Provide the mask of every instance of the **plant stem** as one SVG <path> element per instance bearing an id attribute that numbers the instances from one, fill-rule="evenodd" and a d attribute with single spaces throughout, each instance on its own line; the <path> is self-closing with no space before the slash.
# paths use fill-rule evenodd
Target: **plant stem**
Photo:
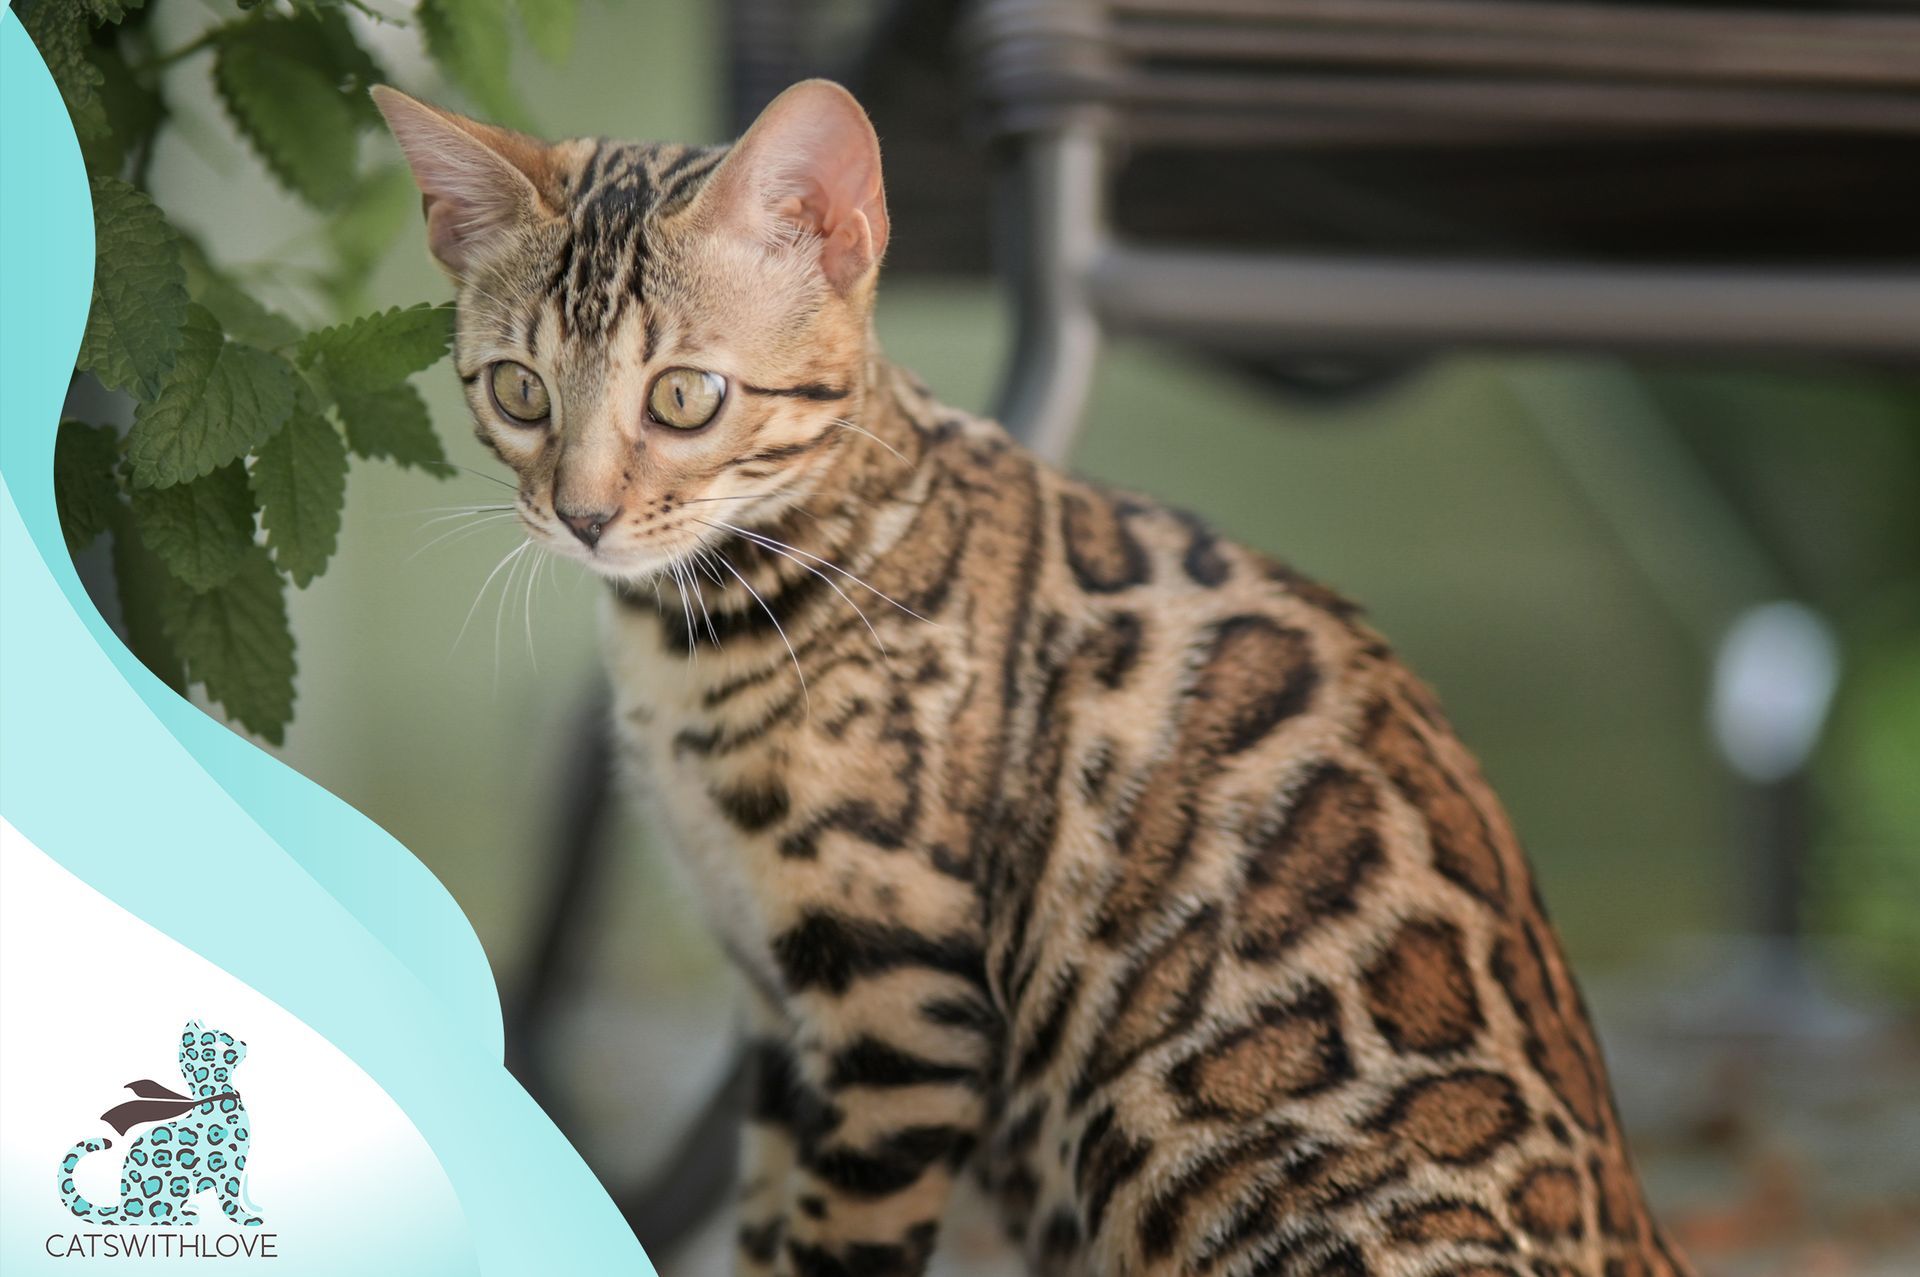
<path id="1" fill-rule="evenodd" d="M 374 8 L 364 0 L 344 0 L 348 5 L 360 12 L 376 24 L 395 26 L 404 29 L 410 25 L 406 19 L 389 15 Z"/>
<path id="2" fill-rule="evenodd" d="M 131 68 L 137 75 L 159 70 L 204 50 L 217 42 L 225 27 L 217 24 L 189 42 L 169 52 L 157 54 Z"/>

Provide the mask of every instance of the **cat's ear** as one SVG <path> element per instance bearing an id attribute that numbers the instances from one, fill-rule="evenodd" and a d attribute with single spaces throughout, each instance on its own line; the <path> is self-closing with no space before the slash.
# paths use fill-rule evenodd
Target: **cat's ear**
<path id="1" fill-rule="evenodd" d="M 430 252 L 456 277 L 462 276 L 485 249 L 515 228 L 555 214 L 548 197 L 555 180 L 549 149 L 536 139 L 436 108 L 384 85 L 372 88 L 373 98 L 402 150 L 423 195 Z"/>
<path id="2" fill-rule="evenodd" d="M 791 241 L 795 231 L 819 238 L 820 266 L 831 284 L 847 294 L 878 265 L 889 234 L 877 137 L 863 109 L 848 91 L 830 81 L 815 79 L 795 84 L 770 103 L 730 153 L 708 188 L 721 219 L 771 242 Z"/>

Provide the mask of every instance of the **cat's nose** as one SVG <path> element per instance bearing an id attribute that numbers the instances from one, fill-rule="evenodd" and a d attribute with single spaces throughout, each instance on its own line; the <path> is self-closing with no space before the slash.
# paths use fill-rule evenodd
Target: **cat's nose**
<path id="1" fill-rule="evenodd" d="M 595 547 L 609 524 L 617 517 L 619 511 L 575 513 L 569 512 L 556 505 L 555 512 L 568 527 L 576 538 L 590 548 Z"/>

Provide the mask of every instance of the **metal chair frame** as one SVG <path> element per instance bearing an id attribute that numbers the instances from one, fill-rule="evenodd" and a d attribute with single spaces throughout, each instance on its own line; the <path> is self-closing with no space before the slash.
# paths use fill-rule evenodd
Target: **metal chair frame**
<path id="1" fill-rule="evenodd" d="M 1896 361 L 1920 361 L 1920 268 L 1641 267 L 1574 261 L 1223 252 L 1126 243 L 1110 231 L 1108 159 L 1118 145 L 1195 131 L 1193 107 L 1239 112 L 1236 141 L 1404 139 L 1424 123 L 1463 130 L 1450 144 L 1492 136 L 1531 137 L 1556 124 L 1575 130 L 1663 127 L 1756 130 L 1784 127 L 1920 133 L 1920 15 L 1814 15 L 1464 0 L 986 0 L 972 28 L 979 59 L 1012 68 L 982 73 L 1009 161 L 1002 223 L 1017 335 L 1001 403 L 1004 422 L 1041 454 L 1058 460 L 1069 452 L 1104 333 L 1130 331 L 1230 350 L 1509 347 L 1818 355 Z M 1686 85 L 1651 101 L 1644 85 L 1591 85 L 1575 98 L 1508 81 L 1416 81 L 1411 95 L 1405 77 L 1330 78 L 1300 71 L 1297 62 L 1334 51 L 1312 37 L 1343 36 L 1342 57 L 1370 48 L 1382 64 L 1448 51 L 1420 40 L 1506 23 L 1505 43 L 1454 52 L 1455 60 L 1601 65 L 1616 73 L 1635 65 L 1620 59 L 1662 47 Z M 1192 72 L 1139 71 L 1131 62 L 1172 49 L 1237 65 L 1268 62 L 1233 95 L 1205 93 Z M 1717 81 L 1736 74 L 1812 79 L 1819 87 L 1778 88 L 1763 100 Z M 1579 49 L 1567 37 L 1584 32 L 1637 41 L 1631 50 Z M 1661 34 L 1694 41 L 1690 60 L 1673 59 Z M 1515 127 L 1515 109 L 1557 105 Z M 1859 96 L 1832 84 L 1871 83 L 1883 91 Z M 1306 85 L 1294 98 L 1271 90 Z"/>

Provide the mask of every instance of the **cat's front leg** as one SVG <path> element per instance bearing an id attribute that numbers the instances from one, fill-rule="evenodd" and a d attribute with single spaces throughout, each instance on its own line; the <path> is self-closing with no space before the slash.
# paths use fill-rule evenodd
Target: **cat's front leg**
<path id="1" fill-rule="evenodd" d="M 840 1277 L 852 1273 L 880 1277 L 917 1277 L 925 1271 L 955 1179 L 967 1161 L 985 1121 L 987 1050 L 981 1037 L 937 1021 L 938 1008 L 966 994 L 948 973 L 907 969 L 869 980 L 856 980 L 841 994 L 817 992 L 801 1000 L 798 1061 L 803 1079 L 818 1096 L 817 1111 L 805 1116 L 785 1248 L 795 1277 Z"/>

